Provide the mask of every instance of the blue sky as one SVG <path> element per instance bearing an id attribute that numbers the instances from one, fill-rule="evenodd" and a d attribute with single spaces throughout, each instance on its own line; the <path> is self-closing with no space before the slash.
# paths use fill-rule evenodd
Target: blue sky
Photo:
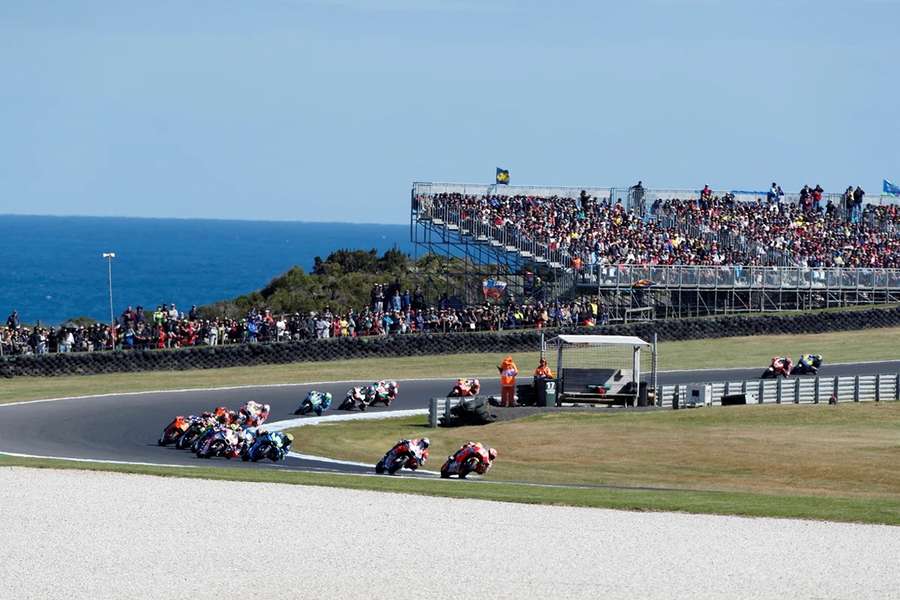
<path id="1" fill-rule="evenodd" d="M 641 178 L 649 187 L 762 189 L 775 179 L 787 190 L 819 182 L 830 192 L 860 183 L 869 193 L 879 192 L 882 177 L 900 179 L 900 3 L 895 1 L 815 2 L 634 0 L 627 2 L 377 1 L 229 0 L 178 2 L 4 0 L 0 5 L 0 133 L 0 213 L 229 218 L 402 223 L 408 219 L 409 185 L 413 180 L 491 182 L 496 165 L 510 168 L 513 183 L 625 186 Z"/>

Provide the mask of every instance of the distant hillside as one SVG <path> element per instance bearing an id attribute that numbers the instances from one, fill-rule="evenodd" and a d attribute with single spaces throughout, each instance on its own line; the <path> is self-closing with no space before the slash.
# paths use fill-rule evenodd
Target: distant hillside
<path id="1" fill-rule="evenodd" d="M 236 298 L 205 305 L 200 310 L 204 316 L 237 318 L 245 316 L 250 308 L 270 308 L 274 313 L 318 311 L 327 306 L 334 310 L 341 311 L 351 308 L 358 310 L 370 304 L 370 292 L 376 283 L 384 284 L 386 290 L 390 286 L 413 291 L 417 285 L 424 291 L 429 302 L 436 302 L 442 291 L 448 289 L 447 282 L 449 277 L 451 290 L 461 290 L 463 285 L 462 277 L 447 274 L 462 271 L 463 262 L 428 254 L 416 260 L 398 250 L 388 250 L 381 256 L 373 249 L 368 251 L 362 250 L 340 250 L 329 255 L 325 260 L 315 256 L 313 271 L 307 274 L 299 265 L 277 277 L 262 289 Z"/>

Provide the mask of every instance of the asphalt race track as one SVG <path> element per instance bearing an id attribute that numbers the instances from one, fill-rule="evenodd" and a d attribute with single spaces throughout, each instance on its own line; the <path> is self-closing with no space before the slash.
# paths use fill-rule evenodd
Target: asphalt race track
<path id="1" fill-rule="evenodd" d="M 230 389 L 109 395 L 8 405 L 0 405 L 0 452 L 48 457 L 135 462 L 169 465 L 226 465 L 238 468 L 270 468 L 329 472 L 372 473 L 372 468 L 289 457 L 283 464 L 256 463 L 219 459 L 202 461 L 189 452 L 171 447 L 160 448 L 156 442 L 163 428 L 178 414 L 196 414 L 220 405 L 235 408 L 249 400 L 271 404 L 270 422 L 294 418 L 293 412 L 310 389 L 332 392 L 337 407 L 352 382 L 315 385 L 308 384 L 250 387 Z M 427 408 L 429 398 L 446 395 L 453 383 L 450 379 L 401 381 L 399 397 L 388 410 L 380 406 L 369 412 Z M 759 378 L 764 368 L 660 372 L 659 385 L 748 380 Z M 900 361 L 823 366 L 819 373 L 824 376 L 895 374 L 900 372 Z M 482 394 L 499 394 L 499 382 L 495 379 L 483 379 Z M 333 409 L 326 414 L 344 414 Z M 373 464 L 380 457 L 372 457 Z"/>

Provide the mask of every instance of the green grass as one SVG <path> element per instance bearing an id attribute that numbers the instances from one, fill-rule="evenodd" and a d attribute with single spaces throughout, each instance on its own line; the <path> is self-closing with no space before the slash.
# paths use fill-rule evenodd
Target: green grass
<path id="1" fill-rule="evenodd" d="M 840 521 L 900 525 L 900 500 L 893 498 L 825 498 L 797 495 L 774 495 L 684 490 L 662 491 L 625 489 L 529 486 L 519 484 L 428 480 L 417 478 L 363 477 L 357 476 L 211 467 L 191 468 L 176 468 L 114 465 L 53 460 L 16 458 L 0 455 L 0 467 L 17 467 L 85 470 L 158 476 L 337 487 L 351 489 L 520 503 L 607 508 L 641 511 L 664 511 Z"/>
<path id="2" fill-rule="evenodd" d="M 495 354 L 470 354 L 347 360 L 343 361 L 184 371 L 146 372 L 85 376 L 45 377 L 20 377 L 4 381 L 0 389 L 0 403 L 65 396 L 171 389 L 357 379 L 370 380 L 385 378 L 399 379 L 421 377 L 496 376 L 495 366 L 504 354 L 501 349 Z M 788 336 L 742 337 L 659 343 L 659 366 L 660 370 L 696 368 L 758 366 L 762 369 L 773 355 L 785 353 L 795 355 L 813 350 L 824 355 L 827 362 L 900 359 L 900 328 L 881 328 L 861 331 Z M 514 354 L 518 364 L 524 373 L 537 364 L 538 352 Z"/>
<path id="3" fill-rule="evenodd" d="M 601 412 L 594 414 L 549 414 L 477 427 L 429 429 L 421 417 L 326 424 L 295 429 L 296 445 L 306 453 L 371 463 L 399 438 L 428 436 L 432 443 L 433 470 L 449 454 L 467 440 L 477 440 L 500 449 L 500 456 L 489 476 L 492 481 L 658 488 L 668 489 L 675 499 L 686 502 L 676 510 L 693 511 L 698 499 L 721 493 L 756 505 L 756 497 L 790 499 L 802 497 L 864 505 L 869 502 L 900 510 L 900 471 L 894 467 L 900 460 L 900 402 L 839 405 L 754 406 L 686 411 L 662 411 L 649 413 Z M 748 507 L 736 505 L 726 511 L 745 515 Z M 813 506 L 808 516 L 815 518 L 816 510 Z"/>

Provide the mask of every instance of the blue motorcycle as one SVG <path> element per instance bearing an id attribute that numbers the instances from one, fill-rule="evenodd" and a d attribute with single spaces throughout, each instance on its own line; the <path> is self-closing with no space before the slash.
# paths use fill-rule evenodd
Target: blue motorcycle
<path id="1" fill-rule="evenodd" d="M 283 461 L 285 457 L 290 450 L 293 440 L 292 433 L 273 432 L 260 434 L 242 455 L 242 460 L 256 462 L 267 458 L 274 462 L 278 462 Z"/>
<path id="2" fill-rule="evenodd" d="M 332 394 L 327 392 L 324 393 L 312 390 L 307 395 L 298 408 L 293 413 L 297 415 L 305 415 L 315 411 L 316 416 L 321 416 L 324 411 L 331 407 L 332 401 Z"/>

